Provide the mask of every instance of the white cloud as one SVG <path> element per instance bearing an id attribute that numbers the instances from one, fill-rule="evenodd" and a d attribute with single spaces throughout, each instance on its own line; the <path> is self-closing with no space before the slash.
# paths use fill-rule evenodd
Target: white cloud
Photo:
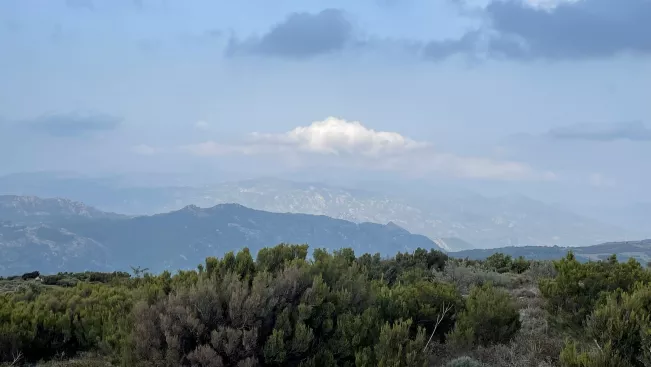
<path id="1" fill-rule="evenodd" d="M 415 141 L 395 132 L 377 131 L 368 128 L 356 121 L 351 122 L 333 117 L 329 117 L 322 121 L 317 121 L 308 126 L 301 126 L 283 134 L 269 134 L 253 133 L 252 137 L 254 142 L 272 145 L 292 146 L 302 151 L 337 155 L 346 154 L 360 155 L 368 157 L 376 157 L 394 154 L 398 154 L 426 147 L 430 144 Z"/>
<path id="2" fill-rule="evenodd" d="M 138 144 L 140 145 L 133 146 L 131 149 L 134 153 L 142 155 L 153 155 L 159 152 L 159 150 L 151 146 L 144 144 Z"/>
<path id="3" fill-rule="evenodd" d="M 368 128 L 356 121 L 351 122 L 332 117 L 304 126 L 299 126 L 285 133 L 253 133 L 247 141 L 234 144 L 222 144 L 212 141 L 182 146 L 183 150 L 199 156 L 218 156 L 229 155 L 266 156 L 278 155 L 295 164 L 300 161 L 305 165 L 325 164 L 338 166 L 350 166 L 373 170 L 388 170 L 414 174 L 440 173 L 457 177 L 480 179 L 531 180 L 553 180 L 556 176 L 550 172 L 539 172 L 522 163 L 478 157 L 465 157 L 434 150 L 431 143 L 413 140 L 396 132 L 378 131 Z"/>

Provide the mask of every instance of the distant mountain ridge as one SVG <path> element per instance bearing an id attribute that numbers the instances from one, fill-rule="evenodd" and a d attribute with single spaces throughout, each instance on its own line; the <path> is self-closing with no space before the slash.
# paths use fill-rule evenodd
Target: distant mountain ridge
<path id="1" fill-rule="evenodd" d="M 15 175 L 7 178 L 0 177 L 0 192 L 69 197 L 109 211 L 131 214 L 152 214 L 177 210 L 191 204 L 207 208 L 221 203 L 238 203 L 250 208 L 279 213 L 300 213 L 320 215 L 361 223 L 368 222 L 384 224 L 392 222 L 411 232 L 426 235 L 444 249 L 454 251 L 476 248 L 487 248 L 530 245 L 537 246 L 585 246 L 632 237 L 641 237 L 635 233 L 563 210 L 523 196 L 486 197 L 462 190 L 454 191 L 441 191 L 437 189 L 415 194 L 395 188 L 382 192 L 347 188 L 315 183 L 306 183 L 270 178 L 225 182 L 197 187 L 129 187 L 111 180 L 85 179 L 68 175 L 36 179 L 32 176 Z"/>
<path id="2" fill-rule="evenodd" d="M 484 259 L 495 253 L 502 253 L 516 257 L 522 256 L 528 259 L 543 260 L 553 260 L 562 258 L 571 250 L 577 258 L 583 261 L 593 261 L 604 260 L 615 253 L 621 261 L 633 258 L 644 264 L 651 261 L 651 239 L 644 239 L 646 240 L 633 241 L 609 242 L 591 246 L 575 247 L 566 247 L 552 246 L 548 247 L 540 246 L 507 247 L 490 249 L 475 249 L 448 253 L 449 255 L 457 258 Z"/>
<path id="3" fill-rule="evenodd" d="M 359 252 L 379 253 L 387 255 L 402 251 L 411 251 L 417 248 L 439 248 L 426 236 L 412 234 L 399 226 L 391 224 L 358 223 L 317 215 L 267 212 L 248 208 L 238 204 L 221 204 L 208 208 L 203 208 L 193 205 L 172 212 L 147 216 L 130 217 L 105 215 L 98 211 L 93 220 L 82 220 L 65 216 L 68 212 L 52 221 L 52 225 L 34 224 L 34 216 L 27 215 L 27 224 L 11 223 L 1 215 L 0 222 L 4 220 L 0 238 L 0 274 L 13 274 L 35 270 L 47 273 L 62 271 L 80 271 L 89 269 L 106 270 L 129 270 L 130 266 L 143 266 L 153 270 L 193 268 L 208 256 L 220 256 L 229 251 L 248 247 L 254 255 L 259 249 L 281 243 L 307 243 L 312 248 L 337 249 L 348 246 Z M 32 207 L 31 213 L 40 213 L 42 208 Z M 19 213 L 24 213 L 21 206 L 14 206 Z M 91 209 L 81 211 L 84 217 Z M 52 204 L 44 199 L 43 204 Z M 20 216 L 14 213 L 13 218 Z"/>

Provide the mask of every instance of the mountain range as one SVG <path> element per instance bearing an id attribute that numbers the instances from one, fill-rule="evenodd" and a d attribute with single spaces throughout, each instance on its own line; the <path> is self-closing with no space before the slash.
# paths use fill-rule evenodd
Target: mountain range
<path id="1" fill-rule="evenodd" d="M 461 190 L 446 191 L 433 188 L 428 192 L 411 195 L 408 189 L 375 191 L 364 189 L 353 189 L 322 184 L 298 182 L 272 178 L 257 179 L 192 186 L 172 186 L 162 185 L 135 186 L 116 179 L 85 178 L 73 175 L 52 175 L 26 174 L 0 177 L 0 192 L 20 195 L 59 196 L 85 202 L 102 210 L 133 215 L 152 214 L 177 210 L 189 205 L 206 207 L 227 203 L 236 203 L 255 209 L 280 213 L 298 213 L 322 215 L 358 223 L 369 222 L 383 224 L 392 222 L 409 231 L 427 236 L 439 246 L 449 251 L 510 246 L 586 246 L 640 236 L 633 231 L 605 223 L 520 195 L 488 197 Z"/>
<path id="2" fill-rule="evenodd" d="M 34 197 L 0 196 L 0 274 L 6 275 L 38 270 L 45 273 L 92 270 L 127 270 L 132 266 L 141 266 L 153 270 L 193 268 L 209 256 L 221 256 L 226 252 L 248 247 L 254 255 L 259 249 L 281 243 L 307 243 L 312 248 L 336 249 L 349 247 L 360 253 L 367 252 L 387 255 L 402 251 L 412 251 L 417 248 L 437 248 L 436 244 L 425 236 L 413 234 L 395 224 L 358 223 L 317 215 L 267 212 L 248 208 L 237 204 L 221 204 L 208 208 L 188 206 L 176 211 L 148 216 L 124 216 L 103 212 L 75 201 L 63 199 L 45 199 Z"/>

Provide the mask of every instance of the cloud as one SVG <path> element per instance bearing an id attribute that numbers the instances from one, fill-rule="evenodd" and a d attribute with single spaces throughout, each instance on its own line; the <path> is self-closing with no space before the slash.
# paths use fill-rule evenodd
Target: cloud
<path id="1" fill-rule="evenodd" d="M 486 21 L 480 28 L 469 31 L 457 39 L 432 41 L 423 48 L 423 55 L 428 59 L 439 60 L 455 55 L 485 56 L 492 58 L 564 60 L 603 58 L 625 53 L 651 54 L 651 21 L 651 0 L 528 0 L 493 0 L 480 12 Z"/>
<path id="2" fill-rule="evenodd" d="M 106 114 L 94 113 L 76 113 L 63 113 L 46 115 L 29 120 L 21 122 L 20 125 L 54 136 L 62 137 L 67 136 L 78 136 L 101 131 L 108 131 L 116 129 L 120 124 L 122 119 L 118 117 Z"/>
<path id="3" fill-rule="evenodd" d="M 597 0 L 563 1 L 550 9 L 536 8 L 519 1 L 510 1 L 493 1 L 486 9 L 494 29 L 502 34 L 518 36 L 526 42 L 531 56 L 555 59 L 567 59 L 605 57 L 625 52 L 651 53 L 651 21 L 651 0 Z"/>
<path id="4" fill-rule="evenodd" d="M 360 155 L 370 157 L 375 157 L 393 154 L 397 154 L 416 149 L 427 147 L 427 143 L 417 142 L 395 132 L 377 131 L 367 128 L 357 121 L 349 122 L 332 116 L 322 121 L 313 122 L 310 126 L 298 127 L 284 134 L 266 134 L 256 133 L 252 135 L 254 142 L 266 145 L 291 146 L 301 151 L 316 153 L 340 155 L 345 154 Z"/>
<path id="5" fill-rule="evenodd" d="M 159 151 L 158 149 L 149 145 L 145 144 L 140 144 L 135 146 L 134 146 L 130 149 L 135 153 L 141 155 L 149 156 L 157 154 Z"/>
<path id="6" fill-rule="evenodd" d="M 182 146 L 185 151 L 198 156 L 240 155 L 269 157 L 274 155 L 283 156 L 295 163 L 300 160 L 309 165 L 326 163 L 342 166 L 352 166 L 362 169 L 395 171 L 414 174 L 442 173 L 458 177 L 482 179 L 521 179 L 550 180 L 556 178 L 552 173 L 536 171 L 524 164 L 518 162 L 498 161 L 485 158 L 463 157 L 434 150 L 431 143 L 413 140 L 396 132 L 378 131 L 366 127 L 359 122 L 330 117 L 306 126 L 300 126 L 284 133 L 252 133 L 247 141 L 235 144 L 223 144 L 211 141 Z"/>
<path id="7" fill-rule="evenodd" d="M 553 139 L 564 140 L 576 140 L 599 141 L 606 142 L 620 140 L 643 141 L 651 141 L 651 129 L 647 128 L 642 122 L 631 122 L 629 123 L 601 124 L 578 124 L 565 127 L 556 128 L 549 131 L 547 135 Z"/>
<path id="8" fill-rule="evenodd" d="M 227 52 L 228 55 L 245 54 L 257 54 L 285 58 L 302 59 L 342 50 L 353 37 L 352 32 L 353 28 L 351 24 L 345 17 L 343 11 L 336 9 L 327 9 L 315 14 L 307 13 L 292 13 L 285 21 L 274 26 L 269 32 L 258 38 L 254 38 L 244 41 L 240 41 L 236 39 L 231 39 Z"/>

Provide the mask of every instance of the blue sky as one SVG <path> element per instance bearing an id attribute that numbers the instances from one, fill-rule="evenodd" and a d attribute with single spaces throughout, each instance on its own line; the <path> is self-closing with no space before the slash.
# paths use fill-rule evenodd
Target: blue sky
<path id="1" fill-rule="evenodd" d="M 135 172 L 240 171 L 248 174 L 311 175 L 325 180 L 341 175 L 409 180 L 457 182 L 481 191 L 512 190 L 549 200 L 587 205 L 597 203 L 650 201 L 651 111 L 651 0 L 512 0 L 474 1 L 452 0 L 267 1 L 75 0 L 7 0 L 0 2 L 0 152 L 5 158 L 0 173 L 37 170 L 69 170 L 98 173 Z"/>

